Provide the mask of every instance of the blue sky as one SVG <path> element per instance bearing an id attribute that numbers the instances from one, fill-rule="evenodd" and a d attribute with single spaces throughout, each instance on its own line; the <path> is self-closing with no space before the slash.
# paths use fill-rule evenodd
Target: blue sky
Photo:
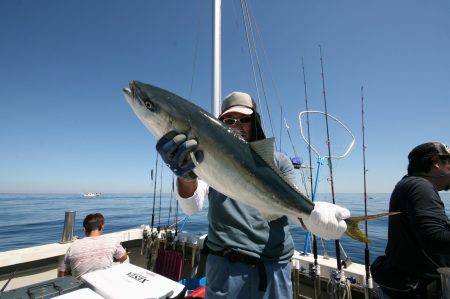
<path id="1" fill-rule="evenodd" d="M 38 193 L 55 192 L 148 192 L 153 189 L 149 181 L 149 170 L 155 162 L 154 138 L 137 119 L 123 98 L 121 88 L 134 79 L 153 84 L 188 98 L 192 75 L 196 40 L 198 48 L 191 100 L 209 111 L 211 94 L 211 1 L 42 1 L 0 1 L 0 8 L 0 104 L 0 192 Z M 250 1 L 252 10 L 263 38 L 275 86 L 286 113 L 297 150 L 306 158 L 306 149 L 298 133 L 297 113 L 304 110 L 303 87 L 299 60 L 304 56 L 311 108 L 323 111 L 318 44 L 323 45 L 328 99 L 328 110 L 348 125 L 357 137 L 355 148 L 347 159 L 336 162 L 336 192 L 360 192 L 362 188 L 362 166 L 360 116 L 360 85 L 365 86 L 368 181 L 368 192 L 390 192 L 397 180 L 404 174 L 409 150 L 419 143 L 432 140 L 449 142 L 450 84 L 450 3 L 446 1 L 276 1 Z M 255 95 L 238 0 L 223 2 L 223 96 L 237 89 Z M 266 63 L 265 70 L 271 113 L 279 124 L 279 108 Z M 315 118 L 312 122 L 313 141 L 324 150 L 323 119 Z M 342 150 L 348 140 L 337 127 L 331 126 L 332 143 L 336 151 Z M 282 137 L 282 150 L 293 155 L 285 131 Z M 321 192 L 330 192 L 324 170 L 320 187 Z M 164 176 L 170 178 L 166 168 Z"/>

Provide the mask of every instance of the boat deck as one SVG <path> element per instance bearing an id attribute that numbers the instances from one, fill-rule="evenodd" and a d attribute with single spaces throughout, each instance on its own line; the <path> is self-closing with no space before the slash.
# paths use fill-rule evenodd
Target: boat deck
<path id="1" fill-rule="evenodd" d="M 53 243 L 45 245 L 3 252 L 0 253 L 0 286 L 5 285 L 13 272 L 16 271 L 14 277 L 9 283 L 5 290 L 6 291 L 31 285 L 36 283 L 40 283 L 57 277 L 57 270 L 58 264 L 63 258 L 70 244 Z M 313 261 L 313 254 L 303 255 L 296 251 L 292 259 L 293 267 L 293 279 L 297 279 L 297 285 L 294 280 L 294 290 L 298 287 L 298 292 L 294 298 L 312 298 L 314 290 L 312 280 L 309 276 L 309 268 Z M 148 260 L 141 252 L 144 228 L 137 228 L 104 235 L 119 239 L 129 254 L 129 262 L 143 268 L 147 268 Z M 352 278 L 352 296 L 356 298 L 364 296 L 365 269 L 364 265 L 353 263 L 344 270 L 345 275 Z M 321 298 L 329 298 L 327 291 L 327 283 L 331 272 L 336 266 L 336 260 L 332 258 L 327 258 L 319 255 L 318 262 L 320 266 L 320 270 L 322 293 Z M 186 255 L 185 262 L 189 264 L 192 248 L 198 247 L 202 243 L 189 244 L 190 239 L 184 236 L 182 247 Z M 186 269 L 183 273 L 183 278 L 191 275 L 192 265 L 187 265 Z"/>

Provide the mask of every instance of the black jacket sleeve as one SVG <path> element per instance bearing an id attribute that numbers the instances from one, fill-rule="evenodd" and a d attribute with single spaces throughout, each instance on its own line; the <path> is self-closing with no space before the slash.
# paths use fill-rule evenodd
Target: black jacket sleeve
<path id="1" fill-rule="evenodd" d="M 445 213 L 445 207 L 436 189 L 429 185 L 420 184 L 413 187 L 407 206 L 409 220 L 417 235 L 417 237 L 424 249 L 431 253 L 438 254 L 450 255 L 450 228 L 448 218 Z"/>

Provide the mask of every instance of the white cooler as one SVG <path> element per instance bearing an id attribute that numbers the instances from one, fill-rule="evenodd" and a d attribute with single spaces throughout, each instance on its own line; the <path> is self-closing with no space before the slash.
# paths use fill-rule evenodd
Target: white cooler
<path id="1" fill-rule="evenodd" d="M 134 298 L 138 299 L 157 298 L 173 298 L 177 296 L 183 291 L 185 286 L 160 275 L 134 265 L 125 263 L 110 268 L 88 273 L 81 277 L 93 290 L 104 297 L 109 299 Z"/>

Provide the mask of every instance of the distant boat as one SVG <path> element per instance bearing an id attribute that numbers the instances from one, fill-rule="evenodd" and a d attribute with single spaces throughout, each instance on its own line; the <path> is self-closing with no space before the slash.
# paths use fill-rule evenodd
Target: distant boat
<path id="1" fill-rule="evenodd" d="M 97 193 L 89 192 L 87 193 L 83 193 L 83 197 L 89 197 L 87 198 L 97 197 L 101 195 L 101 193 Z"/>

